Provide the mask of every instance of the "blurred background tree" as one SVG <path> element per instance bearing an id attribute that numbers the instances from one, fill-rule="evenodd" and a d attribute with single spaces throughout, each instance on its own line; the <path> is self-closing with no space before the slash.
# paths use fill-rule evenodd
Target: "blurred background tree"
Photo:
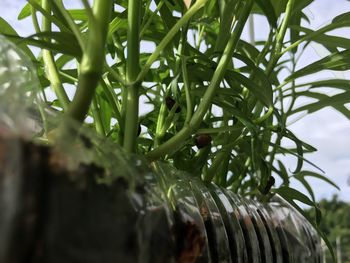
<path id="1" fill-rule="evenodd" d="M 337 195 L 334 195 L 332 199 L 323 199 L 319 202 L 319 206 L 321 210 L 323 215 L 323 219 L 320 225 L 321 230 L 327 235 L 330 241 L 337 252 L 338 262 L 341 263 L 350 263 L 350 204 L 343 201 L 339 200 Z M 331 256 L 329 252 L 325 248 L 325 262 L 331 262 Z M 308 214 L 312 215 L 313 211 L 311 210 L 307 210 Z"/>

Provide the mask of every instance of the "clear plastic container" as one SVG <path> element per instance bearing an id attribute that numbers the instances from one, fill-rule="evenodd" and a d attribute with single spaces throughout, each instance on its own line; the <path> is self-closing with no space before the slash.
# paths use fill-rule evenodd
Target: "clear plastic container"
<path id="1" fill-rule="evenodd" d="M 74 135 L 50 147 L 34 144 L 29 140 L 43 130 L 45 114 L 50 111 L 37 99 L 39 90 L 35 72 L 29 60 L 10 42 L 0 35 L 0 232 L 0 263 L 29 262 L 64 262 L 105 263 L 124 262 L 152 263 L 173 262 L 190 263 L 199 262 L 280 263 L 321 262 L 322 255 L 319 237 L 308 222 L 295 210 L 278 197 L 268 204 L 262 204 L 239 196 L 229 190 L 221 188 L 213 184 L 206 184 L 200 180 L 175 169 L 169 164 L 158 162 L 150 164 L 138 156 L 130 156 L 108 139 L 99 137 L 95 132 L 66 120 L 67 125 Z M 52 125 L 58 125 L 60 116 L 53 116 Z"/>

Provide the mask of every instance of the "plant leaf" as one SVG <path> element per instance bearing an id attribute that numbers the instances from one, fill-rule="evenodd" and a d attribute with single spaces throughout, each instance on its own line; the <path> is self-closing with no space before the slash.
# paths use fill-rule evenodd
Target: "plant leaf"
<path id="1" fill-rule="evenodd" d="M 286 80 L 288 82 L 292 81 L 300 77 L 308 75 L 325 70 L 329 70 L 344 71 L 350 69 L 350 62 L 349 64 L 350 56 L 350 50 L 345 50 L 340 52 L 336 52 L 309 65 L 295 72 L 289 76 Z"/>
<path id="2" fill-rule="evenodd" d="M 328 106 L 330 106 L 334 108 L 345 115 L 346 117 L 350 119 L 350 111 L 343 105 L 350 102 L 350 91 L 345 91 L 345 92 L 331 96 L 329 96 L 324 94 L 313 92 L 305 92 L 299 93 L 299 95 L 303 95 L 318 99 L 318 101 L 300 107 L 292 111 L 292 114 L 306 110 L 308 113 L 312 113 L 322 109 Z"/>
<path id="3" fill-rule="evenodd" d="M 260 7 L 262 11 L 265 15 L 271 27 L 276 28 L 277 28 L 277 18 L 274 7 L 273 6 L 270 0 L 256 0 L 256 4 Z"/>
<path id="4" fill-rule="evenodd" d="M 20 38 L 19 37 L 16 31 L 11 27 L 9 23 L 2 18 L 0 16 L 0 33 L 6 36 L 7 37 L 19 47 L 25 54 L 29 56 L 32 61 L 36 61 L 36 59 L 33 53 L 32 52 L 25 43 L 16 43 L 13 38 L 7 36 L 10 36 L 8 35 Z"/>
<path id="5" fill-rule="evenodd" d="M 306 171 L 300 171 L 296 176 L 304 177 L 311 176 L 309 177 L 314 177 L 324 181 L 328 183 L 337 189 L 340 190 L 340 188 L 331 180 L 323 175 L 320 174 L 312 171 L 304 170 Z"/>

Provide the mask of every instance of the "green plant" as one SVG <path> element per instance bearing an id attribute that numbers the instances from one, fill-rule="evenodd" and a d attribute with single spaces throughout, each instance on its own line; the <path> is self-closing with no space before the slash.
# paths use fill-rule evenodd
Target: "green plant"
<path id="1" fill-rule="evenodd" d="M 250 195 L 266 201 L 273 193 L 278 193 L 303 213 L 295 200 L 317 208 L 312 188 L 305 179 L 308 175 L 334 184 L 321 173 L 303 170 L 303 162 L 309 162 L 303 155 L 317 150 L 301 140 L 288 129 L 288 122 L 295 114 L 305 111 L 310 114 L 330 105 L 350 119 L 350 112 L 343 104 L 350 102 L 349 83 L 346 79 L 332 79 L 303 82 L 302 77 L 326 70 L 346 70 L 350 68 L 349 39 L 327 35 L 328 31 L 350 26 L 349 12 L 334 18 L 333 22 L 315 31 L 301 26 L 301 21 L 309 21 L 303 10 L 314 0 L 267 0 L 229 0 L 225 1 L 205 0 L 190 1 L 132 0 L 126 1 L 94 0 L 92 8 L 87 0 L 82 0 L 83 8 L 71 10 L 66 8 L 62 0 L 29 0 L 17 18 L 22 19 L 31 16 L 37 33 L 28 37 L 19 37 L 6 21 L 0 19 L 0 32 L 19 45 L 35 63 L 43 91 L 47 93 L 50 88 L 55 94 L 54 99 L 48 99 L 46 103 L 82 124 L 88 115 L 93 120 L 86 124 L 103 136 L 109 137 L 128 151 L 144 155 L 151 161 L 165 159 L 178 169 L 188 171 L 193 175 L 228 188 L 242 195 Z M 269 32 L 264 39 L 253 44 L 242 40 L 242 32 L 252 14 L 263 15 L 269 23 Z M 312 41 L 323 45 L 332 54 L 296 71 L 297 62 L 305 49 Z M 291 155 L 297 158 L 295 171 L 287 171 L 279 155 Z M 309 192 L 310 198 L 295 189 L 288 187 L 291 176 L 300 181 Z M 150 41 L 155 47 L 153 51 L 140 51 L 140 41 Z M 303 96 L 317 100 L 299 107 L 296 101 Z M 333 88 L 341 93 L 330 97 L 322 92 L 323 87 Z M 140 98 L 152 107 L 152 111 L 140 112 Z M 35 46 L 43 49 L 39 56 L 35 57 L 28 46 Z M 288 148 L 281 144 L 283 138 L 292 141 L 296 147 Z M 70 85 L 77 86 L 73 101 L 69 101 Z M 316 220 L 308 218 L 318 230 L 320 215 L 317 211 Z M 50 141 L 50 128 L 44 132 L 43 138 Z M 274 186 L 276 176 L 282 179 L 281 186 Z M 285 79 L 280 72 L 286 68 L 290 73 Z M 42 26 L 38 21 L 37 15 L 42 15 Z"/>

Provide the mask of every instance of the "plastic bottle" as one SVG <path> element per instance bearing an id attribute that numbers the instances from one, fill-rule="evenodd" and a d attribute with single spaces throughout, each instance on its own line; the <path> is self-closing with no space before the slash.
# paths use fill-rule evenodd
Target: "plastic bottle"
<path id="1" fill-rule="evenodd" d="M 71 123 L 71 129 L 77 129 L 77 135 L 50 147 L 36 144 L 28 140 L 43 128 L 42 121 L 33 121 L 33 112 L 39 112 L 40 103 L 34 101 L 33 86 L 38 85 L 29 61 L 15 46 L 0 36 L 0 263 L 39 262 L 61 263 L 66 262 L 98 263 L 171 262 L 192 263 L 196 262 L 279 263 L 321 263 L 321 252 L 320 239 L 309 223 L 295 210 L 278 197 L 266 205 L 242 198 L 229 190 L 220 188 L 213 184 L 207 184 L 164 163 L 148 163 L 137 156 L 129 156 L 120 148 L 106 138 L 101 138 L 92 131 Z"/>

